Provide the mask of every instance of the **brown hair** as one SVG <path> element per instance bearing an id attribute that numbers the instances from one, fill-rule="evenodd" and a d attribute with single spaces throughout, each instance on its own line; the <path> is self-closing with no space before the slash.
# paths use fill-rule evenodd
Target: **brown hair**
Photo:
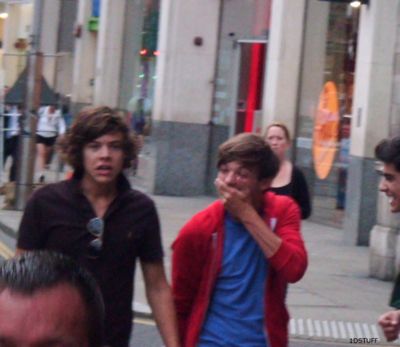
<path id="1" fill-rule="evenodd" d="M 242 133 L 235 136 L 223 143 L 219 148 L 217 166 L 218 168 L 223 165 L 233 161 L 238 161 L 244 166 L 250 169 L 256 169 L 258 172 L 258 176 L 259 180 L 264 179 L 269 179 L 275 177 L 279 169 L 279 160 L 261 136 L 250 133 Z"/>
<path id="2" fill-rule="evenodd" d="M 101 136 L 112 133 L 120 133 L 124 136 L 122 142 L 123 151 L 125 155 L 123 167 L 126 168 L 130 167 L 132 162 L 136 158 L 137 152 L 137 145 L 135 137 L 131 134 L 129 129 L 125 122 L 117 113 L 117 111 L 105 106 L 98 107 L 87 107 L 82 110 L 74 121 L 63 142 L 62 146 L 66 161 L 74 168 L 75 174 L 79 176 L 83 174 L 83 147 L 90 142 Z"/>
<path id="3" fill-rule="evenodd" d="M 291 139 L 290 133 L 286 125 L 282 123 L 278 122 L 274 122 L 267 126 L 267 127 L 264 134 L 264 137 L 266 137 L 269 129 L 272 127 L 277 127 L 283 130 L 284 133 L 286 138 L 290 143 Z"/>

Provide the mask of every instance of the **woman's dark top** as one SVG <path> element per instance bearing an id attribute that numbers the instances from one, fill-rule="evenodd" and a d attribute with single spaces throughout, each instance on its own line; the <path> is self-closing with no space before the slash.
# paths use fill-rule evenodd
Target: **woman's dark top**
<path id="1" fill-rule="evenodd" d="M 291 179 L 290 183 L 284 186 L 280 187 L 271 187 L 270 190 L 278 195 L 282 195 L 291 196 L 297 203 L 301 209 L 301 213 L 302 219 L 306 219 L 310 216 L 311 212 L 311 203 L 307 183 L 303 174 L 301 170 L 295 166 L 293 166 Z"/>

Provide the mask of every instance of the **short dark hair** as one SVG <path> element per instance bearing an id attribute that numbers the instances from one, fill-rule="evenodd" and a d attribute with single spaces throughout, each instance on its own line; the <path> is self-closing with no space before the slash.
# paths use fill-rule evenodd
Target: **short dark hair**
<path id="1" fill-rule="evenodd" d="M 62 284 L 66 284 L 76 289 L 79 293 L 86 307 L 87 317 L 87 328 L 89 344 L 90 347 L 99 347 L 103 345 L 104 313 L 104 306 L 101 294 L 93 277 L 75 261 L 68 257 L 58 253 L 47 251 L 29 251 L 8 260 L 1 264 L 0 269 L 0 293 L 6 289 L 20 294 L 29 296 L 41 290 L 50 289 Z"/>
<path id="2" fill-rule="evenodd" d="M 376 158 L 386 164 L 393 164 L 396 170 L 400 172 L 400 136 L 396 136 L 388 139 L 381 140 L 375 148 L 375 154 Z"/>
<path id="3" fill-rule="evenodd" d="M 238 161 L 244 166 L 251 169 L 256 169 L 258 172 L 258 176 L 259 180 L 264 179 L 271 179 L 275 177 L 279 170 L 279 160 L 273 152 L 270 147 L 261 136 L 250 133 L 242 133 L 229 139 L 219 147 L 217 166 L 219 169 L 221 165 L 223 165 L 233 161 Z"/>
<path id="4" fill-rule="evenodd" d="M 123 136 L 123 150 L 125 155 L 123 168 L 130 167 L 137 154 L 137 142 L 133 134 L 129 129 L 124 119 L 116 113 L 118 111 L 106 106 L 100 106 L 98 107 L 89 107 L 82 109 L 72 124 L 61 146 L 65 159 L 74 169 L 77 176 L 83 175 L 83 147 L 90 142 L 101 136 L 112 133 L 121 133 Z"/>

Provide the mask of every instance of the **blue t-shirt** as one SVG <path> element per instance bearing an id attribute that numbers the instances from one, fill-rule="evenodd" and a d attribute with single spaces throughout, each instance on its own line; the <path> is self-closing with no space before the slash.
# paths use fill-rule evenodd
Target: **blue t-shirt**
<path id="1" fill-rule="evenodd" d="M 268 263 L 261 249 L 243 225 L 234 220 L 228 213 L 225 219 L 225 236 L 223 252 L 222 268 L 217 280 L 200 336 L 198 347 L 268 347 L 264 323 L 264 303 L 265 289 L 268 267 Z"/>

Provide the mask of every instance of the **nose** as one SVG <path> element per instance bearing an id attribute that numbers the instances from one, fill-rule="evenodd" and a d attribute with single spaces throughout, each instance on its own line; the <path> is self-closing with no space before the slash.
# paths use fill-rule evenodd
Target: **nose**
<path id="1" fill-rule="evenodd" d="M 225 180 L 224 180 L 227 185 L 232 184 L 236 182 L 236 176 L 234 172 L 233 171 L 229 171 L 225 176 Z"/>
<path id="2" fill-rule="evenodd" d="M 272 146 L 277 144 L 278 140 L 277 142 L 277 139 L 273 138 L 269 140 L 269 144 Z"/>
<path id="3" fill-rule="evenodd" d="M 381 192 L 385 192 L 387 191 L 387 187 L 385 178 L 382 178 L 379 183 L 379 189 Z"/>
<path id="4" fill-rule="evenodd" d="M 108 146 L 103 145 L 100 150 L 100 156 L 103 157 L 109 157 L 110 155 L 110 150 Z"/>

